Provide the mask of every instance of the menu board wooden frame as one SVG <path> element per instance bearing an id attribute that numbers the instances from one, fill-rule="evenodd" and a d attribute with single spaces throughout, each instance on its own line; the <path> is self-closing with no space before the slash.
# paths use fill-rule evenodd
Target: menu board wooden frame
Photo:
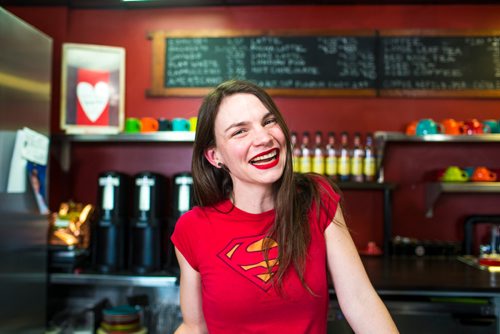
<path id="1" fill-rule="evenodd" d="M 415 98 L 430 97 L 473 98 L 496 98 L 500 97 L 500 89 L 449 89 L 386 89 L 382 87 L 378 87 L 378 96 L 385 97 L 413 97 Z M 465 30 L 461 29 L 457 30 L 433 29 L 407 29 L 403 30 L 378 30 L 378 36 L 382 38 L 387 37 L 466 37 L 500 37 L 500 30 Z"/>
<path id="2" fill-rule="evenodd" d="M 166 39 L 170 37 L 185 38 L 210 37 L 239 37 L 262 36 L 278 36 L 282 37 L 291 36 L 327 36 L 334 37 L 346 36 L 375 37 L 375 31 L 371 30 L 348 30 L 344 31 L 322 30 L 173 30 L 169 31 L 155 31 L 150 33 L 148 37 L 152 42 L 152 83 L 151 88 L 147 90 L 146 95 L 153 97 L 176 96 L 202 96 L 206 94 L 215 87 L 189 87 L 185 88 L 169 87 L 164 86 L 165 79 L 166 59 Z M 290 96 L 376 96 L 376 89 L 366 89 L 362 88 L 358 89 L 316 88 L 305 89 L 297 88 L 270 88 L 265 90 L 271 95 Z"/>

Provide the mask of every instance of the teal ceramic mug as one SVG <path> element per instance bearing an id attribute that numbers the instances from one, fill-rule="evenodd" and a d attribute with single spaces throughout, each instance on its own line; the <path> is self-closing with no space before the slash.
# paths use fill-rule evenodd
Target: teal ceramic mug
<path id="1" fill-rule="evenodd" d="M 182 118 L 174 118 L 171 122 L 173 131 L 189 131 L 190 129 L 190 123 L 188 119 Z"/>
<path id="2" fill-rule="evenodd" d="M 469 167 L 464 167 L 463 169 L 467 175 L 469 180 L 471 179 L 475 169 L 477 168 L 473 166 L 467 166 Z"/>
<path id="3" fill-rule="evenodd" d="M 417 136 L 421 136 L 433 134 L 438 134 L 439 132 L 439 124 L 437 123 L 433 120 L 429 118 L 427 119 L 423 119 L 419 120 L 416 126 L 416 134 Z"/>
<path id="4" fill-rule="evenodd" d="M 486 133 L 500 133 L 500 126 L 499 121 L 498 121 L 494 119 L 486 119 L 488 120 L 483 120 L 482 122 L 484 129 L 483 131 Z"/>

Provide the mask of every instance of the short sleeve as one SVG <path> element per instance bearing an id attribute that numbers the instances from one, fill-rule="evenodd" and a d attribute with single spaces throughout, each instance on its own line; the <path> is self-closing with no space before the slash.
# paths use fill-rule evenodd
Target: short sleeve
<path id="1" fill-rule="evenodd" d="M 197 259 L 195 245 L 196 245 L 195 238 L 196 238 L 195 233 L 196 218 L 193 211 L 189 211 L 180 217 L 176 223 L 173 233 L 171 237 L 171 240 L 174 245 L 180 252 L 185 258 L 192 268 L 198 271 L 198 266 L 199 264 Z"/>
<path id="2" fill-rule="evenodd" d="M 315 180 L 317 184 L 320 196 L 321 203 L 319 213 L 319 219 L 318 224 L 321 232 L 324 232 L 333 220 L 335 216 L 338 206 L 340 199 L 340 195 L 335 191 L 330 183 L 322 177 L 317 177 Z M 313 213 L 316 218 L 316 209 L 314 204 L 313 207 Z"/>

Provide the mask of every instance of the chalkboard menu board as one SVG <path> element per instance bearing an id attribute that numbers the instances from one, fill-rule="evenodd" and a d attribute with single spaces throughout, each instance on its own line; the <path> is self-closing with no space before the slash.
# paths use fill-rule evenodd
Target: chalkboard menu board
<path id="1" fill-rule="evenodd" d="M 220 82 L 230 79 L 245 79 L 253 81 L 266 89 L 271 95 L 322 96 L 348 95 L 371 96 L 407 96 L 500 97 L 500 31 L 420 30 L 362 31 L 217 31 L 160 31 L 152 33 L 150 37 L 153 41 L 153 84 L 148 93 L 152 96 L 202 96 Z"/>
<path id="2" fill-rule="evenodd" d="M 226 36 L 192 36 L 162 35 L 159 42 L 165 46 L 158 52 L 164 52 L 165 65 L 162 71 L 160 90 L 168 94 L 196 95 L 204 89 L 208 90 L 225 80 L 232 79 L 243 79 L 250 80 L 265 88 L 271 93 L 291 95 L 368 95 L 375 96 L 376 80 L 375 37 L 373 33 L 365 35 L 335 35 L 324 32 L 294 33 L 289 31 L 281 34 L 276 31 L 264 36 L 259 32 L 241 32 L 235 36 L 231 33 Z"/>
<path id="3" fill-rule="evenodd" d="M 490 32 L 475 32 L 439 31 L 419 32 L 421 35 L 408 35 L 416 32 L 398 32 L 392 31 L 389 36 L 380 36 L 378 58 L 380 63 L 378 67 L 380 95 L 465 96 L 500 96 L 500 35 L 495 36 Z"/>

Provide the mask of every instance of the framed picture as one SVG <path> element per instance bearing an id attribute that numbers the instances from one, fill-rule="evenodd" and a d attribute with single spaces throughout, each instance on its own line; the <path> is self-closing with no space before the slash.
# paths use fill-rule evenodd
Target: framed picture
<path id="1" fill-rule="evenodd" d="M 100 134 L 109 133 L 119 133 L 123 128 L 124 118 L 125 48 L 96 45 L 65 43 L 63 47 L 61 93 L 61 127 L 66 133 L 75 134 L 96 133 Z"/>

